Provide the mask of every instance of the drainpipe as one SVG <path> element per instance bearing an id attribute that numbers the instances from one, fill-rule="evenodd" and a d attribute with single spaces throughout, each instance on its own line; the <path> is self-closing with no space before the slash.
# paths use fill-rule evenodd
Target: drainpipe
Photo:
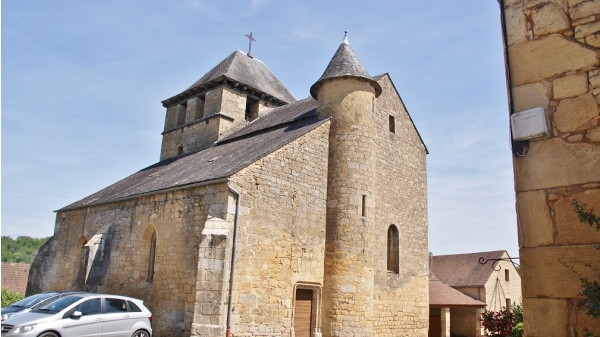
<path id="1" fill-rule="evenodd" d="M 237 234 L 238 230 L 241 207 L 241 194 L 236 190 L 230 186 L 230 182 L 228 179 L 227 184 L 227 189 L 236 195 L 236 204 L 233 237 L 232 251 L 231 260 L 230 277 L 229 284 L 228 303 L 227 314 L 227 324 L 226 337 L 230 337 L 231 329 L 232 305 L 232 297 L 234 286 L 234 277 L 236 257 L 236 252 Z"/>
<path id="2" fill-rule="evenodd" d="M 514 109 L 513 105 L 512 84 L 509 55 L 508 52 L 508 40 L 505 14 L 504 1 L 502 0 L 497 0 L 499 4 L 500 8 L 500 12 L 502 28 L 502 35 L 505 65 L 507 91 L 507 93 L 509 111 L 509 115 L 513 114 Z"/>
<path id="3" fill-rule="evenodd" d="M 502 30 L 502 35 L 505 64 L 506 81 L 507 91 L 507 96 L 509 112 L 509 116 L 514 113 L 514 107 L 512 89 L 512 83 L 510 63 L 509 55 L 508 50 L 508 38 L 506 22 L 506 18 L 504 4 L 504 0 L 497 0 L 500 8 L 500 14 Z M 522 156 L 526 153 L 528 149 L 529 141 L 527 140 L 517 142 L 513 142 L 512 137 L 512 128 L 509 122 L 510 138 L 510 143 L 512 152 L 516 156 Z"/>

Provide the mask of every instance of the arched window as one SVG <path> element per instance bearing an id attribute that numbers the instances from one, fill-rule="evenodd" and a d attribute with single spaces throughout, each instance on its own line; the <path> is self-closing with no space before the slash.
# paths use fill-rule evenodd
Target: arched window
<path id="1" fill-rule="evenodd" d="M 83 289 L 87 277 L 89 257 L 89 248 L 87 245 L 86 247 L 87 239 L 85 236 L 81 236 L 78 241 L 76 245 L 76 253 L 77 251 L 76 257 L 79 261 L 78 262 L 78 271 L 76 274 L 76 280 L 75 278 L 76 288 Z"/>
<path id="2" fill-rule="evenodd" d="M 148 271 L 146 279 L 147 282 L 151 282 L 153 281 L 154 269 L 155 260 L 156 240 L 156 232 L 154 231 L 153 230 L 152 235 L 150 241 L 150 249 L 148 257 Z"/>
<path id="3" fill-rule="evenodd" d="M 397 227 L 394 225 L 390 225 L 388 229 L 387 238 L 387 270 L 395 273 L 399 273 L 399 233 Z"/>
<path id="4" fill-rule="evenodd" d="M 139 273 L 136 280 L 138 282 L 144 282 L 152 283 L 154 278 L 156 254 L 157 242 L 157 233 L 155 227 L 151 225 L 145 228 L 139 242 L 138 258 L 136 260 L 136 269 Z"/>

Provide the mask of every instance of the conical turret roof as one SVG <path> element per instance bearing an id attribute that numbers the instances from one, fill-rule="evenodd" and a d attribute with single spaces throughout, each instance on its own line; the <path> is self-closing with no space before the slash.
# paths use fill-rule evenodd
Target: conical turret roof
<path id="1" fill-rule="evenodd" d="M 375 96 L 378 97 L 382 91 L 381 86 L 370 76 L 349 44 L 347 36 L 345 36 L 343 41 L 337 50 L 322 76 L 318 80 L 316 83 L 311 86 L 310 91 L 313 98 L 317 99 L 317 93 L 318 89 L 325 81 L 336 78 L 351 77 L 364 80 L 371 83 L 375 90 Z"/>

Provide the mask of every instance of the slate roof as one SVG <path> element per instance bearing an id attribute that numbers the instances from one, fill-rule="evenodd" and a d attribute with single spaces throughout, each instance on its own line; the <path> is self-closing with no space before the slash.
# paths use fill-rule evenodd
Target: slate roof
<path id="1" fill-rule="evenodd" d="M 188 88 L 181 93 L 162 102 L 164 106 L 168 106 L 176 102 L 186 99 L 199 92 L 204 91 L 220 83 L 225 79 L 248 86 L 257 91 L 275 98 L 285 103 L 291 103 L 297 100 L 291 93 L 275 76 L 264 63 L 238 50 L 231 54 Z"/>
<path id="2" fill-rule="evenodd" d="M 482 252 L 465 254 L 443 255 L 431 256 L 430 269 L 442 282 L 451 287 L 484 287 L 487 282 L 494 271 L 490 264 L 491 262 L 483 265 L 478 262 L 481 257 L 486 260 L 503 258 L 504 254 L 509 255 L 503 250 L 498 251 Z"/>
<path id="3" fill-rule="evenodd" d="M 445 284 L 431 272 L 429 278 L 429 305 L 435 307 L 455 307 L 459 306 L 462 307 L 466 306 L 473 307 L 484 307 L 486 304 L 478 300 L 472 298 Z"/>
<path id="4" fill-rule="evenodd" d="M 14 292 L 25 293 L 27 284 L 28 277 L 30 266 L 29 264 L 15 263 L 1 262 L 1 285 L 2 289 L 6 289 L 10 290 Z"/>
<path id="5" fill-rule="evenodd" d="M 353 77 L 370 82 L 374 87 L 376 92 L 374 96 L 378 97 L 382 92 L 382 87 L 370 76 L 354 51 L 351 47 L 346 36 L 334 55 L 322 76 L 318 79 L 316 83 L 311 86 L 310 91 L 312 97 L 317 99 L 318 88 L 326 81 L 331 79 L 343 77 Z"/>
<path id="6" fill-rule="evenodd" d="M 60 211 L 95 205 L 127 199 L 142 195 L 158 193 L 162 191 L 174 188 L 182 188 L 188 185 L 216 180 L 229 177 L 244 168 L 323 124 L 327 119 L 319 118 L 316 113 L 316 101 L 312 97 L 271 110 L 269 115 L 260 118 L 209 148 L 162 161 L 141 170 L 124 179 L 85 198 L 69 205 L 59 210 Z"/>

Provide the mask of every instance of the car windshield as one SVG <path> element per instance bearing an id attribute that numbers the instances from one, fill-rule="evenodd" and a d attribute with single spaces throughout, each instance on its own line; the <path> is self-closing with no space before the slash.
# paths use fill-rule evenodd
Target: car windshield
<path id="1" fill-rule="evenodd" d="M 51 301 L 40 306 L 36 306 L 32 311 L 39 312 L 52 313 L 56 313 L 66 308 L 72 304 L 83 298 L 82 296 L 72 295 L 61 297 L 55 300 Z"/>
<path id="2" fill-rule="evenodd" d="M 22 307 L 27 308 L 32 306 L 48 298 L 56 295 L 56 293 L 51 292 L 49 293 L 42 293 L 30 296 L 23 299 L 11 305 L 11 306 L 18 307 Z"/>

